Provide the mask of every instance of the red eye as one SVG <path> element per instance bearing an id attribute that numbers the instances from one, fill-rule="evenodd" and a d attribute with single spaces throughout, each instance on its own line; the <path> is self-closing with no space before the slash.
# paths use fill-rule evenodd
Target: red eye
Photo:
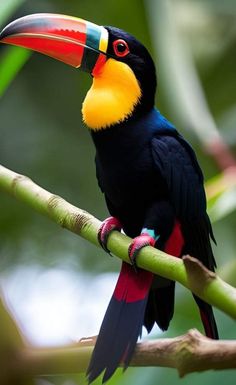
<path id="1" fill-rule="evenodd" d="M 116 56 L 120 57 L 124 57 L 130 52 L 129 49 L 128 45 L 125 40 L 119 39 L 113 42 L 113 48 L 116 55 Z"/>

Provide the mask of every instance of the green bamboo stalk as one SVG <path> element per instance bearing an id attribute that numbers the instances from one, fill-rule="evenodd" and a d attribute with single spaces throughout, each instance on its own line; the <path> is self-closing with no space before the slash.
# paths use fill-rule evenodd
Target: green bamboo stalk
<path id="1" fill-rule="evenodd" d="M 142 268 L 169 279 L 180 282 L 184 286 L 189 289 L 205 301 L 215 306 L 236 320 L 236 289 L 229 285 L 214 274 L 206 269 L 201 263 L 194 258 L 190 257 L 186 257 L 182 260 L 169 255 L 157 249 L 148 246 L 141 250 L 137 259 L 137 265 Z M 60 225 L 77 234 L 96 245 L 99 246 L 97 236 L 101 222 L 90 214 L 72 205 L 60 197 L 45 190 L 26 177 L 16 173 L 0 165 L 0 188 Z M 128 248 L 131 242 L 130 238 L 116 231 L 109 236 L 108 247 L 112 253 L 124 261 L 129 262 L 128 255 Z"/>

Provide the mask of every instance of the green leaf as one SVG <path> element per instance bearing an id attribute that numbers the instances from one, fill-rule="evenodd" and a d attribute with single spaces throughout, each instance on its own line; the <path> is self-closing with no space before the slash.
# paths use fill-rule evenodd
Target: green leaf
<path id="1" fill-rule="evenodd" d="M 19 71 L 23 66 L 29 57 L 31 53 L 21 48 L 15 47 L 9 47 L 3 54 L 3 56 L 0 61 L 0 97 L 2 96 L 8 87 Z M 4 2 L 0 2 L 0 28 L 2 28 L 9 18 L 17 9 L 19 7 L 23 4 L 25 0 L 9 0 Z"/>
<path id="2" fill-rule="evenodd" d="M 4 54 L 0 64 L 0 97 L 2 96 L 12 81 L 23 66 L 30 56 L 31 52 L 27 50 L 17 47 L 9 47 Z"/>

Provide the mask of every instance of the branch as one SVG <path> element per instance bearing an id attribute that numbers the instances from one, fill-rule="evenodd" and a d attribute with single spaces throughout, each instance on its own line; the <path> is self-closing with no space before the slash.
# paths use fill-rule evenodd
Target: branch
<path id="1" fill-rule="evenodd" d="M 219 370 L 236 368 L 236 341 L 217 341 L 209 339 L 194 329 L 189 331 L 187 334 L 174 338 L 168 338 L 138 343 L 132 360 L 130 366 L 137 367 L 157 366 L 162 367 L 176 368 L 181 378 L 190 372 L 200 372 L 212 369 Z M 21 351 L 17 359 L 14 363 L 14 369 L 20 378 L 28 376 L 33 377 L 43 375 L 52 375 L 78 373 L 86 371 L 93 349 L 93 345 L 88 346 L 80 342 L 77 346 L 61 348 L 42 349 L 38 348 L 28 348 Z"/>
<path id="2" fill-rule="evenodd" d="M 186 255 L 182 260 L 169 255 L 159 250 L 152 247 L 146 247 L 140 251 L 137 261 L 137 265 L 142 268 L 169 279 L 177 281 L 193 292 L 207 302 L 215 306 L 227 314 L 236 319 L 236 289 L 231 286 L 218 277 L 212 272 L 208 270 L 196 259 Z M 39 186 L 26 177 L 16 173 L 0 165 L 0 188 L 20 200 L 63 227 L 79 235 L 98 246 L 97 235 L 101 222 L 90 214 L 72 205 L 60 197 L 52 194 Z M 130 238 L 116 231 L 109 236 L 108 245 L 111 252 L 123 260 L 129 263 L 128 252 L 128 248 L 131 242 Z"/>
<path id="3" fill-rule="evenodd" d="M 218 370 L 236 368 L 236 341 L 228 341 L 224 340 L 218 341 L 207 338 L 195 329 L 191 329 L 187 334 L 174 338 L 158 339 L 160 340 L 149 341 L 138 344 L 136 350 L 131 366 L 158 366 L 174 368 L 178 370 L 180 377 L 192 372 L 199 372 L 213 369 Z"/>

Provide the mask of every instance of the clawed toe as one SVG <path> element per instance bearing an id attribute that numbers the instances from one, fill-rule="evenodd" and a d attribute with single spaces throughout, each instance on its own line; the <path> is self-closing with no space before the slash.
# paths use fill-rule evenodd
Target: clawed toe
<path id="1" fill-rule="evenodd" d="M 136 264 L 136 259 L 139 252 L 143 247 L 148 246 L 154 246 L 156 241 L 155 240 L 154 238 L 147 234 L 142 234 L 135 238 L 134 238 L 132 242 L 129 247 L 128 252 L 129 258 L 134 269 L 136 272 L 138 269 L 138 268 Z"/>
<path id="2" fill-rule="evenodd" d="M 98 235 L 98 240 L 100 244 L 105 251 L 110 254 L 110 252 L 107 246 L 108 240 L 108 238 L 110 234 L 113 230 L 121 231 L 122 227 L 121 223 L 120 222 L 117 218 L 114 217 L 110 217 L 103 221 L 103 222 L 99 230 Z"/>

